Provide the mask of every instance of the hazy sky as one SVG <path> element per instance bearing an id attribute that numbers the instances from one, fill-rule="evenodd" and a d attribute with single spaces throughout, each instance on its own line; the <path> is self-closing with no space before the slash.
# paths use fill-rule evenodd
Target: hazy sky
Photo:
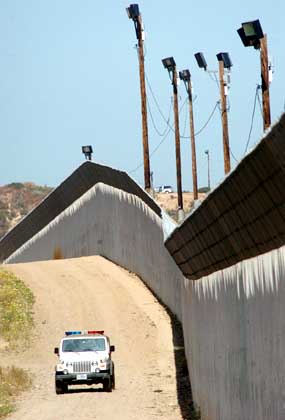
<path id="1" fill-rule="evenodd" d="M 56 186 L 84 161 L 81 145 L 90 144 L 94 147 L 94 161 L 128 172 L 138 183 L 143 184 L 143 166 L 133 172 L 142 162 L 141 118 L 139 76 L 135 33 L 132 21 L 128 19 L 125 8 L 131 3 L 119 0 L 103 1 L 93 0 L 0 0 L 0 184 L 29 181 L 44 185 Z M 218 69 L 216 53 L 228 51 L 233 63 L 229 95 L 230 111 L 228 116 L 230 145 L 233 154 L 238 161 L 244 154 L 251 124 L 256 87 L 260 82 L 260 52 L 243 46 L 236 31 L 244 21 L 260 19 L 263 29 L 268 35 L 268 49 L 274 65 L 274 73 L 270 91 L 272 120 L 276 121 L 284 110 L 285 96 L 285 27 L 284 23 L 285 9 L 284 0 L 199 1 L 141 0 L 139 4 L 147 34 L 145 64 L 148 81 L 148 101 L 156 129 L 149 115 L 149 136 L 150 152 L 156 148 L 163 138 L 157 132 L 164 133 L 166 124 L 160 113 L 173 124 L 173 110 L 171 106 L 172 87 L 167 72 L 161 64 L 161 58 L 174 55 L 178 69 L 190 68 L 195 95 L 194 110 L 196 132 L 205 124 L 220 97 L 216 84 L 207 73 L 198 68 L 193 54 L 198 51 L 203 51 L 209 67 L 213 71 Z M 207 184 L 207 161 L 204 151 L 209 148 L 211 159 L 211 180 L 213 186 L 223 178 L 222 130 L 219 112 L 217 108 L 210 123 L 196 138 L 199 187 Z M 151 169 L 154 174 L 154 185 L 169 184 L 176 186 L 174 135 L 171 131 L 151 158 Z M 192 190 L 191 159 L 190 140 L 181 138 L 182 164 L 182 185 L 184 190 Z M 188 107 L 184 103 L 187 94 L 182 83 L 179 87 L 180 102 L 180 130 L 182 135 L 189 136 Z M 257 100 L 250 147 L 261 138 L 263 129 L 260 108 Z M 232 157 L 232 167 L 237 164 Z"/>

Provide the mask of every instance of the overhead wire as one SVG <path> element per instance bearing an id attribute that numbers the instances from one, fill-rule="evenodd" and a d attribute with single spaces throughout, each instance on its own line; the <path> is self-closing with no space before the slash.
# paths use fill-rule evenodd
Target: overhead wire
<path id="1" fill-rule="evenodd" d="M 150 154 L 151 157 L 156 152 L 166 139 L 170 132 L 171 131 L 175 132 L 174 125 L 170 125 L 170 116 L 171 104 L 170 106 L 168 119 L 166 119 L 162 111 L 154 93 L 151 85 L 148 78 L 147 74 L 145 72 L 145 76 L 148 88 L 159 112 L 162 118 L 166 122 L 166 126 L 165 130 L 161 134 L 157 127 L 151 110 L 150 103 L 147 98 L 147 105 L 153 126 L 157 134 L 163 138 Z M 195 136 L 199 135 L 207 126 L 211 120 L 220 102 L 221 101 L 217 101 L 214 108 L 211 113 L 205 124 L 195 134 Z M 184 124 L 184 130 L 183 135 L 180 135 L 180 138 L 190 139 L 190 136 L 185 136 L 186 121 L 187 117 L 187 111 Z M 130 174 L 135 172 L 145 164 L 143 162 L 129 172 Z M 188 98 L 187 96 L 184 101 L 179 110 L 179 114 L 180 114 L 185 105 Z M 215 79 L 213 79 L 216 83 L 218 81 L 215 73 Z M 166 130 L 168 126 L 168 131 Z M 138 53 L 138 47 L 137 50 Z"/>
<path id="2" fill-rule="evenodd" d="M 152 151 L 149 156 L 152 157 L 163 143 L 165 141 L 169 134 L 171 130 L 170 127 L 168 130 L 161 141 L 159 143 Z M 141 162 L 137 167 L 130 171 L 128 172 L 131 174 L 135 172 L 142 167 L 143 167 L 144 163 L 145 162 Z"/>
<path id="3" fill-rule="evenodd" d="M 188 113 L 186 109 L 184 120 L 183 135 L 182 134 L 183 138 L 185 137 L 186 127 L 187 122 L 188 118 L 186 117 L 188 117 Z"/>
<path id="4" fill-rule="evenodd" d="M 259 85 L 257 85 L 258 94 L 257 98 L 259 103 L 260 112 L 262 117 L 263 117 L 263 111 L 260 97 L 259 92 L 261 90 L 261 86 Z"/>
<path id="5" fill-rule="evenodd" d="M 168 124 L 170 119 L 171 103 L 170 104 L 169 110 L 168 121 L 167 119 L 168 122 L 165 127 L 165 130 L 161 133 L 158 129 L 155 122 L 152 112 L 149 100 L 148 101 L 148 96 L 147 98 L 147 106 L 151 119 L 153 126 L 156 132 L 159 136 L 163 137 L 166 132 L 168 128 Z"/>
<path id="6" fill-rule="evenodd" d="M 257 86 L 256 89 L 255 93 L 253 109 L 252 113 L 251 122 L 250 128 L 246 145 L 245 149 L 244 154 L 245 155 L 248 149 L 248 148 L 250 141 L 252 131 L 253 127 L 253 123 L 256 109 L 256 105 L 257 99 L 259 96 L 259 86 Z"/>
<path id="7" fill-rule="evenodd" d="M 198 130 L 195 134 L 195 136 L 199 135 L 207 126 L 212 118 L 216 110 L 219 105 L 220 101 L 217 101 L 209 117 L 206 122 L 202 127 L 202 128 Z"/>

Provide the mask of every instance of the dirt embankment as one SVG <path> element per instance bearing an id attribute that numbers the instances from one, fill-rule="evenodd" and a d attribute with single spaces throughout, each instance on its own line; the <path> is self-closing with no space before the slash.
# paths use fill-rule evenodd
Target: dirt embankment
<path id="1" fill-rule="evenodd" d="M 11 416 L 11 420 L 78 420 L 95 419 L 114 420 L 150 420 L 159 419 L 176 420 L 187 418 L 181 412 L 176 382 L 176 371 L 171 321 L 167 313 L 137 277 L 100 257 L 88 257 L 75 259 L 12 265 L 7 267 L 20 277 L 33 291 L 36 297 L 35 312 L 35 333 L 30 349 L 24 350 L 16 355 L 9 355 L 4 350 L 0 351 L 2 364 L 14 364 L 28 369 L 34 377 L 34 386 L 32 391 L 23 395 L 18 402 L 18 411 Z M 53 353 L 54 347 L 58 345 L 64 331 L 71 329 L 104 329 L 117 349 L 113 357 L 116 368 L 116 390 L 111 393 L 103 393 L 100 386 L 73 388 L 65 395 L 56 395 L 54 389 L 54 366 L 57 358 Z"/>

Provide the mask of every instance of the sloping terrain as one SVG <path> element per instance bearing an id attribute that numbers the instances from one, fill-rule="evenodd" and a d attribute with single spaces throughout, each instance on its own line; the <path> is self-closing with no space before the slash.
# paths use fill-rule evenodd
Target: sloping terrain
<path id="1" fill-rule="evenodd" d="M 16 183 L 12 183 L 4 186 L 0 186 L 0 238 L 6 234 L 6 232 L 14 226 L 42 200 L 53 188 L 38 186 L 31 182 L 21 183 Z"/>
<path id="2" fill-rule="evenodd" d="M 11 356 L 1 349 L 0 356 L 3 364 L 15 364 L 28 369 L 34 377 L 34 386 L 32 392 L 24 394 L 18 402 L 18 411 L 11 416 L 11 420 L 83 420 L 87 419 L 147 420 L 158 419 L 177 420 L 182 419 L 176 387 L 176 373 L 171 323 L 169 316 L 149 291 L 136 276 L 100 257 L 87 257 L 68 260 L 62 260 L 10 265 L 6 267 L 23 279 L 32 290 L 36 298 L 35 311 L 35 334 L 30 348 Z M 66 395 L 56 395 L 54 389 L 54 368 L 56 357 L 53 352 L 64 332 L 71 329 L 104 329 L 116 348 L 113 358 L 116 368 L 116 390 L 111 393 L 103 393 L 100 386 L 72 388 Z"/>

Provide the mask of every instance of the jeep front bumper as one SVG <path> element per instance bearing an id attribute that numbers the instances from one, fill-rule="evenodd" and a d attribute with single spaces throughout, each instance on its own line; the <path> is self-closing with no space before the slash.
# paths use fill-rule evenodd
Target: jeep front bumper
<path id="1" fill-rule="evenodd" d="M 71 373 L 65 374 L 62 372 L 56 372 L 55 375 L 55 380 L 58 381 L 68 384 L 79 384 L 102 383 L 104 379 L 110 379 L 111 375 L 109 371 L 102 371 L 97 373 L 95 372 L 91 372 L 83 374 L 81 373 Z"/>

